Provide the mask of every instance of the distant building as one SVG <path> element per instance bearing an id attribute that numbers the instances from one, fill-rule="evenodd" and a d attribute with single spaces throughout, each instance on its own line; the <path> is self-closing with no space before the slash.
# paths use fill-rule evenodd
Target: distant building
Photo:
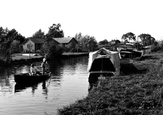
<path id="1" fill-rule="evenodd" d="M 40 51 L 40 50 L 46 39 L 40 38 L 28 38 L 28 40 L 27 38 L 23 44 L 23 48 L 24 52 L 35 52 Z"/>
<path id="2" fill-rule="evenodd" d="M 49 42 L 49 43 L 54 45 L 58 45 L 69 48 L 73 46 L 75 47 L 78 43 L 78 42 L 75 38 L 71 37 L 63 37 L 59 38 L 53 38 L 47 41 Z"/>
<path id="3" fill-rule="evenodd" d="M 48 42 L 49 46 L 55 45 L 59 45 L 63 47 L 69 48 L 73 47 L 77 47 L 76 46 L 78 43 L 76 39 L 72 37 L 62 37 L 60 38 L 54 38 L 46 40 L 47 39 L 39 38 L 30 38 L 26 39 L 24 43 L 23 44 L 23 48 L 24 52 L 36 52 L 40 51 L 40 50 L 42 46 L 45 42 L 45 41 Z"/>

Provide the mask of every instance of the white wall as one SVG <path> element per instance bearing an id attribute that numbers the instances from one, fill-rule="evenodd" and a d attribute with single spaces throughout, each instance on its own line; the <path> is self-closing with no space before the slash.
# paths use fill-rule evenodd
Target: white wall
<path id="1" fill-rule="evenodd" d="M 35 51 L 35 45 L 31 40 L 27 40 L 29 41 L 27 42 L 23 45 L 23 49 L 25 52 L 28 51 L 32 52 Z"/>

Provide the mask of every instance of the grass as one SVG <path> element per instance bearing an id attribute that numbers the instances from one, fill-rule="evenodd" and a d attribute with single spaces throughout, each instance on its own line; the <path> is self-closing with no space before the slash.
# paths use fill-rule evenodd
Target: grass
<path id="1" fill-rule="evenodd" d="M 134 59 L 132 63 L 128 64 L 121 65 L 121 75 L 119 76 L 108 78 L 105 80 L 101 81 L 100 86 L 98 87 L 93 88 L 89 93 L 87 97 L 81 100 L 79 100 L 73 104 L 70 105 L 58 110 L 58 114 L 61 115 L 162 115 L 163 113 L 163 57 L 162 59 L 163 55 L 161 52 L 156 52 L 158 53 L 154 53 L 147 55 L 140 59 L 135 60 Z"/>

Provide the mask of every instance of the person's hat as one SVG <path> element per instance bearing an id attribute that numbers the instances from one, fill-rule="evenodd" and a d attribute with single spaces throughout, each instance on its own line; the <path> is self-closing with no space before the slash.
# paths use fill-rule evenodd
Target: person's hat
<path id="1" fill-rule="evenodd" d="M 47 61 L 46 60 L 46 58 L 43 58 L 43 62 Z"/>

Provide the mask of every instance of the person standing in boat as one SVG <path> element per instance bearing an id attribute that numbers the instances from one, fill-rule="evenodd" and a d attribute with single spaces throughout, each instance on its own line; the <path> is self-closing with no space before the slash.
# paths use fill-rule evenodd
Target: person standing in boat
<path id="1" fill-rule="evenodd" d="M 43 60 L 41 64 L 42 72 L 43 76 L 45 73 L 45 66 L 47 62 L 46 58 L 43 58 Z"/>
<path id="2" fill-rule="evenodd" d="M 36 67 L 35 68 L 34 64 L 31 64 L 30 69 L 30 75 L 36 75 L 37 71 L 38 71 Z"/>

